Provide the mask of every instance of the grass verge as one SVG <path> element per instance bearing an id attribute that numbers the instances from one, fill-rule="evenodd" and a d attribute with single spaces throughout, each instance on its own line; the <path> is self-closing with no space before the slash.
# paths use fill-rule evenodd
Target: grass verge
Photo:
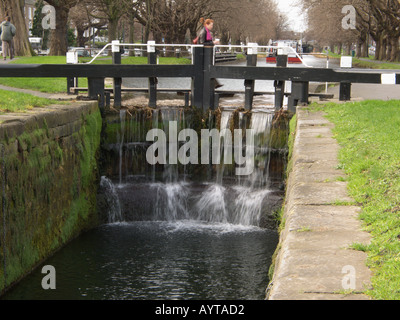
<path id="1" fill-rule="evenodd" d="M 357 68 L 374 69 L 400 69 L 400 63 L 395 63 L 375 60 L 373 56 L 368 57 L 370 58 L 359 58 L 353 57 L 353 67 Z M 340 59 L 341 55 L 329 51 L 329 58 Z"/>
<path id="2" fill-rule="evenodd" d="M 400 143 L 400 100 L 390 101 L 367 101 L 355 103 L 337 104 L 330 103 L 323 106 L 311 105 L 311 107 L 323 109 L 327 114 L 327 118 L 335 124 L 334 134 L 341 147 L 339 155 L 340 166 L 348 176 L 348 187 L 349 195 L 363 208 L 359 218 L 363 221 L 366 232 L 370 232 L 372 239 L 371 244 L 363 247 L 363 251 L 368 253 L 368 266 L 373 271 L 372 284 L 372 289 L 365 292 L 375 299 L 394 300 L 400 299 Z"/>
<path id="3" fill-rule="evenodd" d="M 59 102 L 48 99 L 38 97 L 28 94 L 23 93 L 0 90 L 0 114 L 8 112 L 24 112 L 32 109 L 35 107 L 43 107 Z"/>

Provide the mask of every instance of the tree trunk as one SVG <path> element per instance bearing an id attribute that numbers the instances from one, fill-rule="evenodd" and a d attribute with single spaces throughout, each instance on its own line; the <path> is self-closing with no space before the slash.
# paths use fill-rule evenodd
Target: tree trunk
<path id="1" fill-rule="evenodd" d="M 130 22 L 129 27 L 129 43 L 134 43 L 134 20 L 133 18 Z M 132 46 L 129 51 L 129 56 L 135 56 L 134 48 Z"/>
<path id="2" fill-rule="evenodd" d="M 50 51 L 49 55 L 54 56 L 61 56 L 65 55 L 68 50 L 67 36 L 68 30 L 68 19 L 69 9 L 64 7 L 55 7 L 56 11 L 56 29 L 51 30 L 51 40 Z"/>
<path id="3" fill-rule="evenodd" d="M 391 62 L 395 62 L 398 61 L 399 55 L 399 38 L 395 36 L 391 38 L 391 47 L 390 60 Z"/>
<path id="4" fill-rule="evenodd" d="M 79 47 L 83 47 L 85 46 L 86 38 L 85 39 L 84 34 L 85 30 L 81 28 L 78 27 L 76 28 L 77 32 L 77 46 Z"/>
<path id="5" fill-rule="evenodd" d="M 363 43 L 359 41 L 358 40 L 356 50 L 356 54 L 357 58 L 363 57 L 362 56 L 362 51 Z"/>
<path id="6" fill-rule="evenodd" d="M 351 50 L 352 52 L 351 48 L 352 50 L 352 42 L 351 44 L 350 42 L 346 44 L 346 55 L 350 56 L 352 54 Z"/>
<path id="7" fill-rule="evenodd" d="M 375 60 L 380 60 L 381 58 L 381 45 L 382 43 L 380 37 L 376 38 L 373 38 L 376 44 L 375 51 Z"/>
<path id="8" fill-rule="evenodd" d="M 119 19 L 109 19 L 108 22 L 108 41 L 111 42 L 114 40 L 117 40 L 117 36 L 118 26 Z"/>
<path id="9" fill-rule="evenodd" d="M 341 55 L 342 53 L 342 46 L 343 46 L 341 42 L 340 42 L 337 47 L 337 54 Z"/>
<path id="10" fill-rule="evenodd" d="M 382 36 L 380 40 L 380 59 L 378 60 L 386 60 L 386 40 L 385 36 Z"/>
<path id="11" fill-rule="evenodd" d="M 2 17 L 5 18 L 7 15 L 11 17 L 11 21 L 15 26 L 17 31 L 14 40 L 15 55 L 20 56 L 33 56 L 33 51 L 29 42 L 29 36 L 26 25 L 23 11 L 24 5 L 24 0 L 0 0 L 0 12 Z"/>

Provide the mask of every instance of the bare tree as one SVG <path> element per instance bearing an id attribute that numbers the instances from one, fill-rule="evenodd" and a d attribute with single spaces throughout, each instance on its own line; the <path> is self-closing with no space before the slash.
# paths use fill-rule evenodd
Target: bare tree
<path id="1" fill-rule="evenodd" d="M 77 33 L 77 46 L 83 47 L 88 40 L 90 40 L 90 37 L 85 37 L 84 35 L 85 31 L 89 30 L 89 29 L 93 28 L 97 29 L 97 33 L 102 28 L 107 25 L 107 19 L 98 19 L 92 17 L 92 13 L 98 10 L 93 5 L 91 0 L 86 0 L 79 3 L 71 9 L 69 16 L 70 21 L 72 22 L 76 29 Z M 92 35 L 94 38 L 95 34 Z"/>
<path id="2" fill-rule="evenodd" d="M 370 33 L 376 43 L 376 58 L 382 60 L 399 61 L 399 48 L 400 26 L 400 3 L 396 0 L 367 0 L 373 18 Z"/>
<path id="3" fill-rule="evenodd" d="M 347 50 L 347 54 L 350 54 L 352 43 L 356 42 L 357 36 L 357 32 L 352 29 L 344 29 L 342 25 L 342 20 L 344 17 L 342 10 L 344 6 L 349 4 L 347 0 L 329 1 L 331 0 L 303 0 L 303 9 L 307 12 L 308 20 L 308 31 L 312 38 L 324 46 L 329 45 L 332 51 L 334 51 L 335 46 L 340 54 L 344 45 Z"/>
<path id="4" fill-rule="evenodd" d="M 358 56 L 368 56 L 368 52 L 369 36 L 376 42 L 376 48 L 375 59 L 382 60 L 399 61 L 400 15 L 400 4 L 399 0 L 339 0 L 334 2 L 325 0 L 302 0 L 303 6 L 308 12 L 309 31 L 315 39 L 325 44 L 327 43 L 336 44 L 340 47 L 340 43 L 347 42 L 351 42 L 356 43 Z M 342 19 L 341 9 L 346 5 L 350 4 L 355 8 L 357 13 L 357 18 L 356 29 L 349 32 L 340 28 L 341 22 L 337 19 Z"/>
<path id="5" fill-rule="evenodd" d="M 213 11 L 210 6 L 212 2 L 211 0 L 201 0 L 197 1 L 187 0 L 177 0 L 173 1 L 167 0 L 143 0 L 138 2 L 135 14 L 136 19 L 145 27 L 145 33 L 144 38 L 146 42 L 149 37 L 151 31 L 156 41 L 160 41 L 162 36 L 167 43 L 184 43 L 186 34 L 189 29 L 192 38 L 195 39 L 199 21 L 201 17 L 211 17 Z"/>
<path id="6" fill-rule="evenodd" d="M 118 25 L 121 18 L 124 14 L 128 8 L 129 4 L 132 3 L 132 0 L 121 0 L 117 1 L 113 0 L 91 0 L 94 5 L 96 6 L 97 10 L 91 14 L 94 18 L 102 19 L 106 19 L 108 22 L 108 38 L 109 42 L 117 39 L 118 31 Z"/>
<path id="7" fill-rule="evenodd" d="M 57 56 L 61 55 L 65 55 L 68 49 L 68 43 L 67 39 L 68 31 L 68 18 L 70 10 L 77 4 L 79 0 L 46 0 L 47 3 L 54 6 L 56 14 L 56 28 L 53 30 L 51 30 L 51 36 L 50 53 L 48 54 Z"/>

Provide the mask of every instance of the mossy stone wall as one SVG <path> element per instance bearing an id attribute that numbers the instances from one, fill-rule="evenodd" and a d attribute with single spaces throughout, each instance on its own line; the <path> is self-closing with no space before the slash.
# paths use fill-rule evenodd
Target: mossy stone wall
<path id="1" fill-rule="evenodd" d="M 83 103 L 70 105 L 56 106 L 29 113 L 14 115 L 0 115 L 0 272 L 0 294 L 28 273 L 37 265 L 65 244 L 83 231 L 92 227 L 99 223 L 96 207 L 96 197 L 99 178 L 97 159 L 99 151 L 102 126 L 102 118 L 96 103 Z"/>

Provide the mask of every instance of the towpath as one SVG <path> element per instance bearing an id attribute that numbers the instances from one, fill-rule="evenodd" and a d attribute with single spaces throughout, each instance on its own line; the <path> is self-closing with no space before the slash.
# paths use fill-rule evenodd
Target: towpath
<path id="1" fill-rule="evenodd" d="M 354 201 L 347 194 L 346 182 L 343 181 L 344 173 L 337 169 L 338 163 L 337 157 L 340 146 L 332 136 L 333 125 L 325 118 L 323 112 L 312 112 L 306 107 L 299 107 L 297 113 L 297 125 L 293 155 L 293 168 L 288 181 L 284 215 L 285 227 L 281 234 L 274 275 L 268 297 L 271 300 L 320 300 L 327 299 L 331 300 L 368 299 L 362 292 L 370 286 L 371 271 L 366 267 L 366 254 L 349 248 L 354 243 L 366 243 L 370 241 L 369 234 L 362 231 L 361 222 L 357 219 L 360 208 L 350 204 Z"/>

